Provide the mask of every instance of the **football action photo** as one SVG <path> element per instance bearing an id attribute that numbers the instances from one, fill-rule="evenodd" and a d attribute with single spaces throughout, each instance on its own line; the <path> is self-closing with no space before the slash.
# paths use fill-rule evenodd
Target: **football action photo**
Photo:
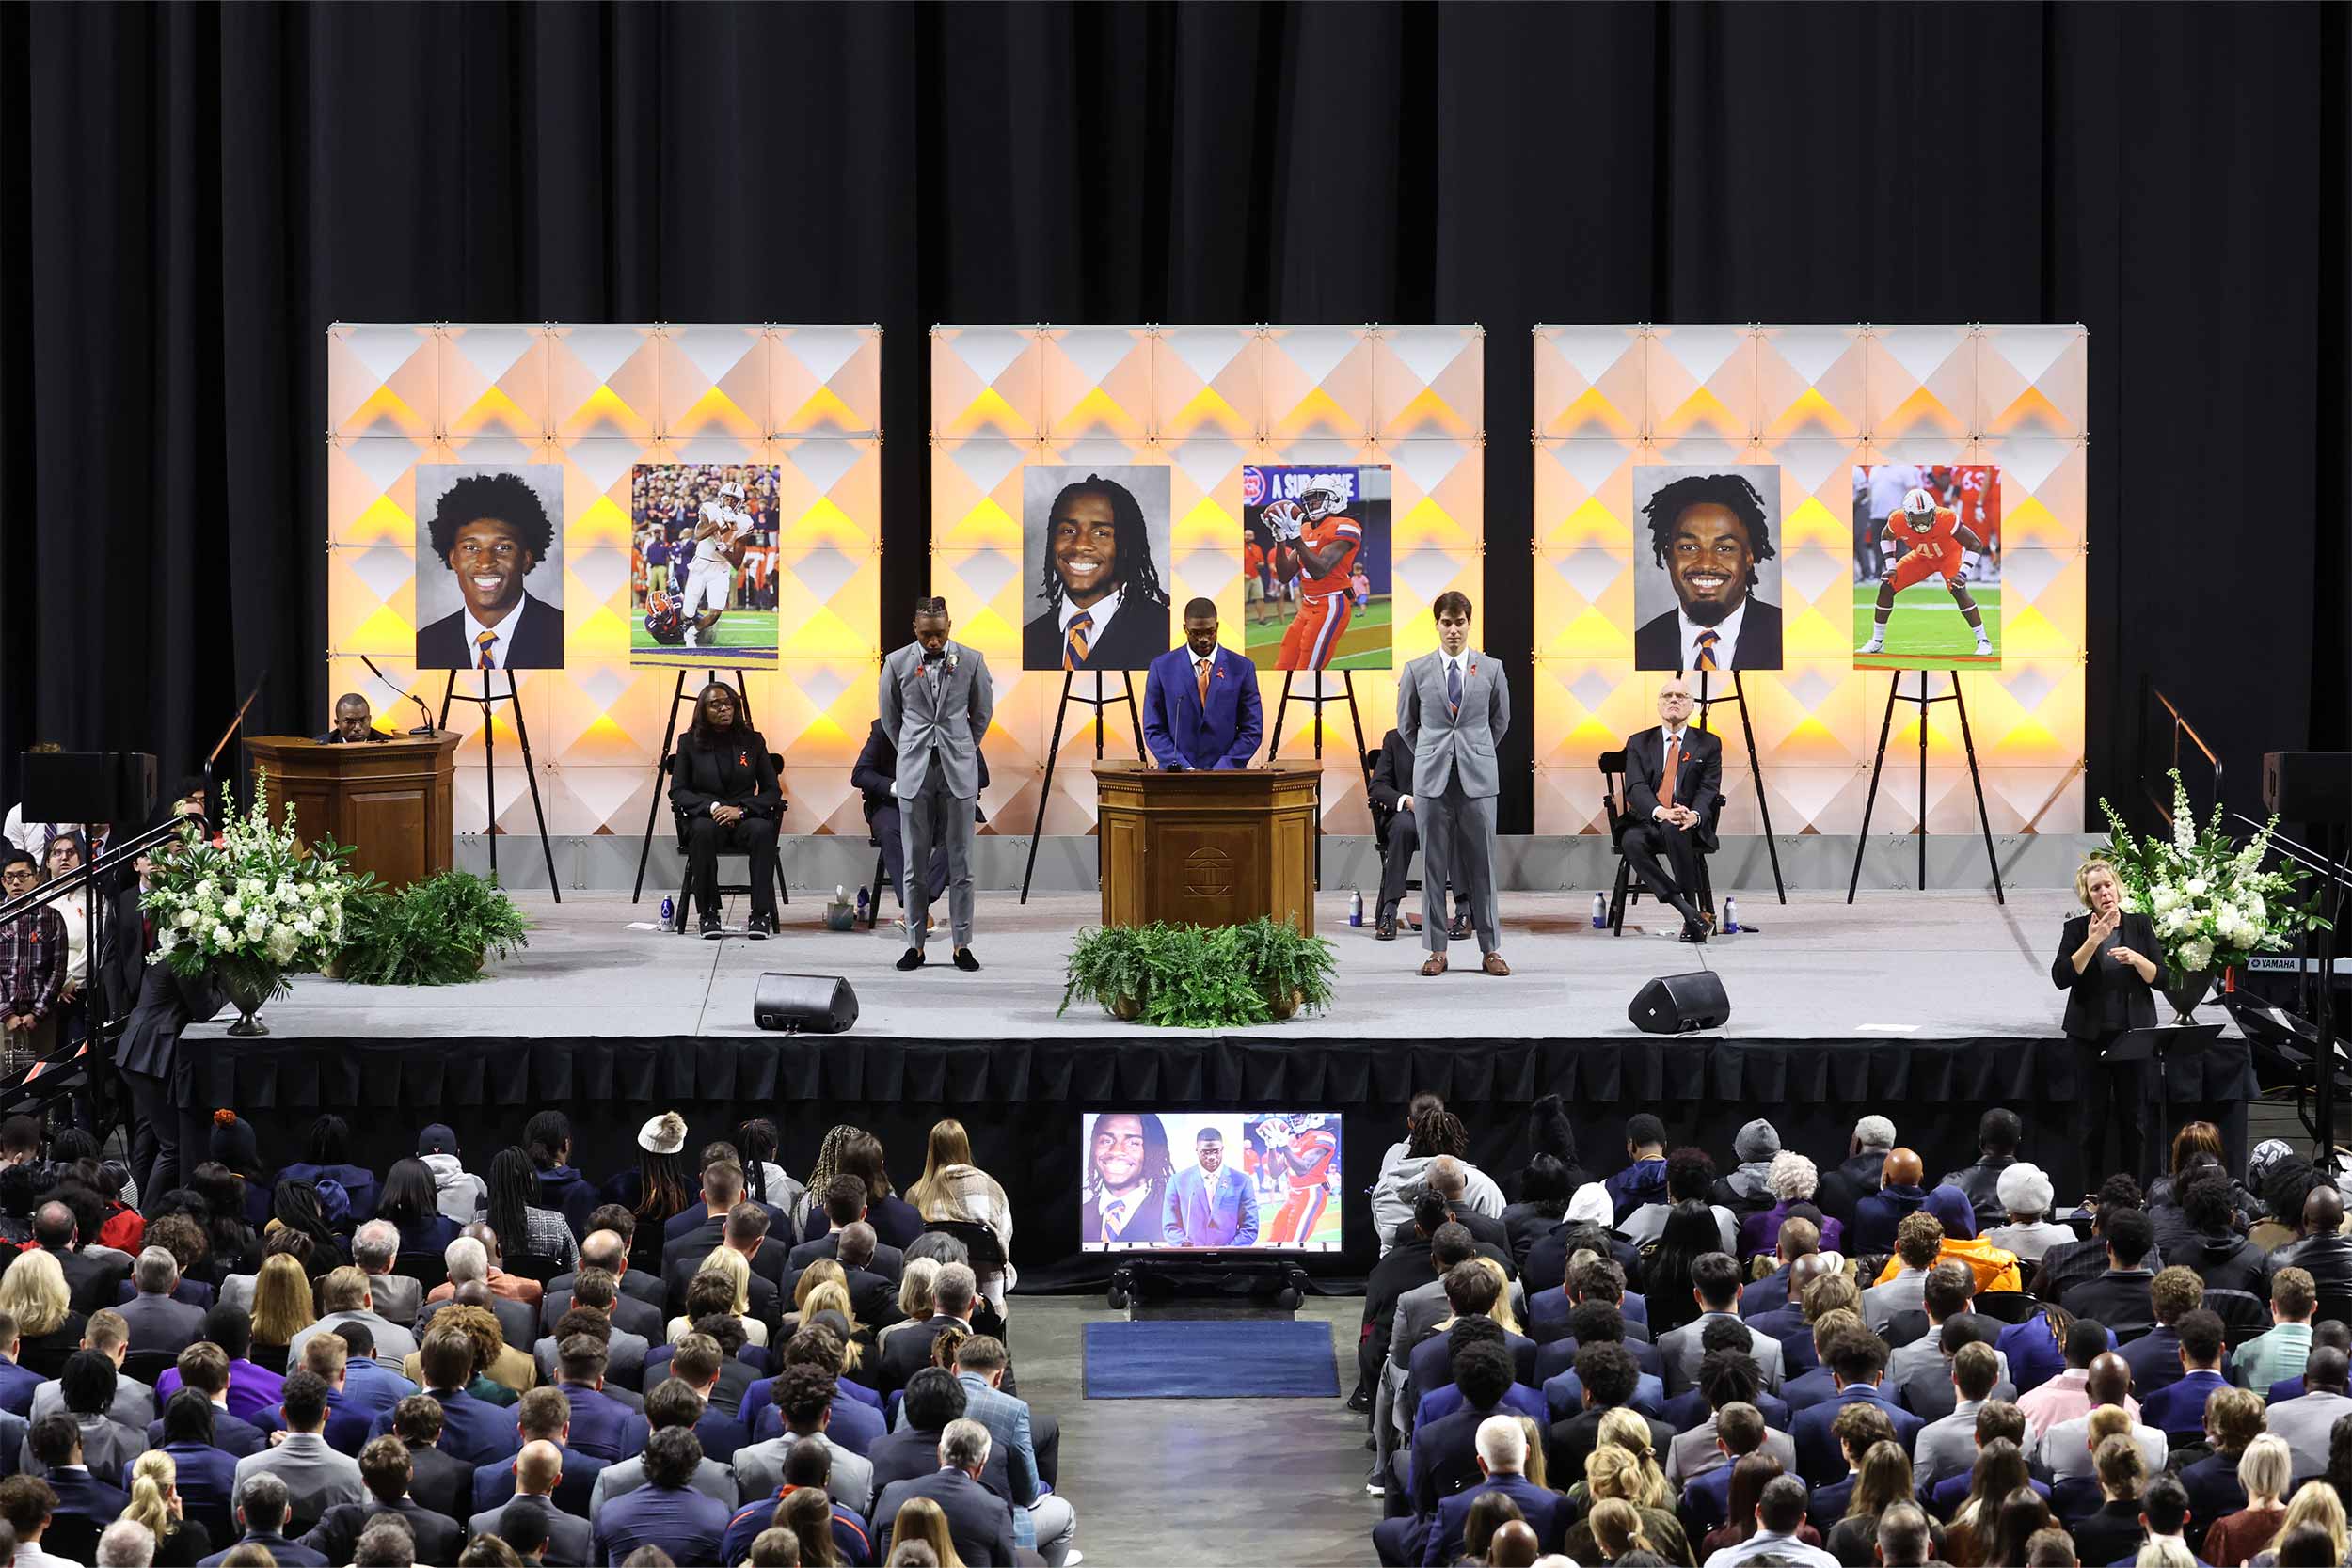
<path id="1" fill-rule="evenodd" d="M 1083 1118 L 1084 1170 L 1080 1244 L 1086 1249 L 1339 1251 L 1342 1241 L 1341 1117 L 1331 1113 L 1255 1110 L 1216 1114 L 1117 1111 L 1087 1114 Z"/>
<path id="2" fill-rule="evenodd" d="M 2000 475 L 1992 465 L 1884 465 L 1853 467 L 1853 510 L 1855 543 L 1854 664 L 1857 668 L 1892 669 L 1995 668 L 2001 664 Z"/>
<path id="3" fill-rule="evenodd" d="M 778 470 L 773 464 L 644 464 L 634 467 L 631 496 L 631 665 L 642 667 L 736 668 L 775 663 L 780 644 L 777 610 Z"/>
<path id="4" fill-rule="evenodd" d="M 1392 667 L 1391 471 L 1387 466 L 1327 467 L 1245 466 L 1242 471 L 1245 628 L 1243 651 L 1262 671 L 1387 670 Z"/>

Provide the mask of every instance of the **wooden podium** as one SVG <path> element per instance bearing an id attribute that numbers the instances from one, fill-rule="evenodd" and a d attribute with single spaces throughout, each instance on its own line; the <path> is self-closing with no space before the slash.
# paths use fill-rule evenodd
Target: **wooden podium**
<path id="1" fill-rule="evenodd" d="M 257 767 L 268 769 L 268 791 L 274 806 L 294 805 L 297 830 L 305 843 L 322 837 L 355 847 L 349 864 L 354 872 L 372 872 L 387 886 L 401 888 L 450 868 L 453 849 L 452 763 L 460 736 L 445 730 L 431 736 L 396 736 L 374 742 L 326 745 L 309 737 L 281 736 L 249 737 L 246 742 Z"/>
<path id="2" fill-rule="evenodd" d="M 1135 927 L 1156 921 L 1220 927 L 1262 916 L 1295 920 L 1302 934 L 1313 934 L 1313 867 L 1318 773 L 1313 768 L 1268 767 L 1237 770 L 1168 772 L 1133 761 L 1096 762 L 1104 924 Z"/>

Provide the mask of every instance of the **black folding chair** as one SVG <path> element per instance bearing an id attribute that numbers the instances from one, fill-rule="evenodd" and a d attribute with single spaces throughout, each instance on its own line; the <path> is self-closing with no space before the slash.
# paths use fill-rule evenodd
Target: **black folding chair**
<path id="1" fill-rule="evenodd" d="M 1634 873 L 1623 850 L 1623 837 L 1629 823 L 1626 802 L 1626 753 L 1622 749 L 1599 754 L 1598 765 L 1604 784 L 1603 805 L 1613 850 L 1618 856 L 1608 911 L 1608 925 L 1613 934 L 1621 936 L 1626 910 L 1634 899 L 1652 895 Z M 1697 903 L 1709 918 L 1715 913 L 1708 854 L 1696 855 L 1698 869 Z M 1708 829 L 1711 832 L 1720 816 L 1722 797 L 1719 793 Z"/>
<path id="2" fill-rule="evenodd" d="M 447 1280 L 446 1258 L 439 1252 L 402 1252 L 397 1254 L 391 1272 L 419 1281 L 422 1292 L 429 1292 Z"/>
<path id="3" fill-rule="evenodd" d="M 689 929 L 689 888 L 686 872 L 682 870 L 680 887 L 675 902 L 674 930 L 682 934 Z M 690 847 L 690 818 L 673 802 L 672 807 L 677 847 L 682 859 L 688 855 Z M 749 880 L 731 883 L 722 879 L 714 890 L 722 899 L 730 895 L 747 895 L 755 890 Z M 774 866 L 773 879 L 780 905 L 789 905 L 788 890 L 782 873 L 782 855 L 779 851 Z M 665 774 L 673 784 L 681 754 L 673 753 L 665 768 Z M 770 759 L 774 775 L 780 780 L 783 767 L 782 755 L 771 752 Z M 721 850 L 722 857 L 744 854 L 737 850 Z M 780 815 L 790 810 L 787 800 L 780 807 Z"/>
<path id="4" fill-rule="evenodd" d="M 1979 1293 L 1973 1300 L 1972 1310 L 2006 1324 L 2013 1325 L 2024 1322 L 2037 1311 L 2041 1305 L 2037 1298 L 2026 1291 L 1990 1291 Z"/>

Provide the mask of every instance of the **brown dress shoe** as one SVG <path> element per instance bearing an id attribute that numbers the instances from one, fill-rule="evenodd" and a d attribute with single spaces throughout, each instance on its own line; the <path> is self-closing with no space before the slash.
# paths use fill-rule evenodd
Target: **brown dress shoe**
<path id="1" fill-rule="evenodd" d="M 1482 962 L 1482 967 L 1486 974 L 1498 976 L 1508 976 L 1511 973 L 1509 966 L 1496 951 L 1485 954 Z"/>
<path id="2" fill-rule="evenodd" d="M 1423 976 L 1438 976 L 1447 972 L 1448 964 L 1445 956 L 1441 954 L 1432 954 L 1420 968 L 1419 974 Z"/>

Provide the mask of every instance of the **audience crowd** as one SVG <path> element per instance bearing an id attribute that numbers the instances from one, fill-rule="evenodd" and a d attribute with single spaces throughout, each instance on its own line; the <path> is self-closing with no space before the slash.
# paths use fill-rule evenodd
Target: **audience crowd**
<path id="1" fill-rule="evenodd" d="M 675 1112 L 644 1123 L 634 1166 L 598 1184 L 573 1166 L 569 1123 L 553 1111 L 530 1117 L 516 1144 L 472 1159 L 446 1125 L 423 1128 L 413 1154 L 378 1172 L 354 1163 L 347 1123 L 323 1115 L 295 1160 L 270 1169 L 252 1126 L 222 1111 L 183 1186 L 142 1194 L 87 1136 L 16 1117 L 0 1129 L 0 1553 L 20 1568 L 75 1564 L 1076 1564 L 1074 1511 L 1056 1492 L 1059 1423 L 1020 1398 L 1001 1293 L 1012 1216 L 955 1121 L 932 1129 L 922 1176 L 902 1197 L 870 1132 L 834 1127 L 801 1180 L 785 1170 L 774 1124 L 758 1118 L 693 1151 Z"/>
<path id="2" fill-rule="evenodd" d="M 1787 1149 L 1768 1121 L 1740 1128 L 1726 1169 L 1704 1149 L 1673 1147 L 1658 1117 L 1632 1117 L 1614 1170 L 1587 1172 L 1557 1096 L 1533 1108 L 1528 1165 L 1492 1176 L 1470 1164 L 1468 1129 L 1425 1093 L 1384 1162 L 1375 1207 L 1393 1219 L 1367 1290 L 1353 1405 L 1372 1419 L 1370 1490 L 1383 1500 L 1370 1547 L 1383 1564 L 1955 1565 L 2137 1564 L 2138 1568 L 2350 1563 L 2344 1497 L 2352 1493 L 2352 1240 L 2336 1179 L 2270 1141 L 2234 1173 L 2212 1123 L 2181 1127 L 2158 1180 L 2111 1175 L 2080 1209 L 2063 1212 L 2010 1111 L 1984 1114 L 1977 1161 L 1934 1180 L 1885 1117 L 1864 1117 L 1834 1164 Z"/>

